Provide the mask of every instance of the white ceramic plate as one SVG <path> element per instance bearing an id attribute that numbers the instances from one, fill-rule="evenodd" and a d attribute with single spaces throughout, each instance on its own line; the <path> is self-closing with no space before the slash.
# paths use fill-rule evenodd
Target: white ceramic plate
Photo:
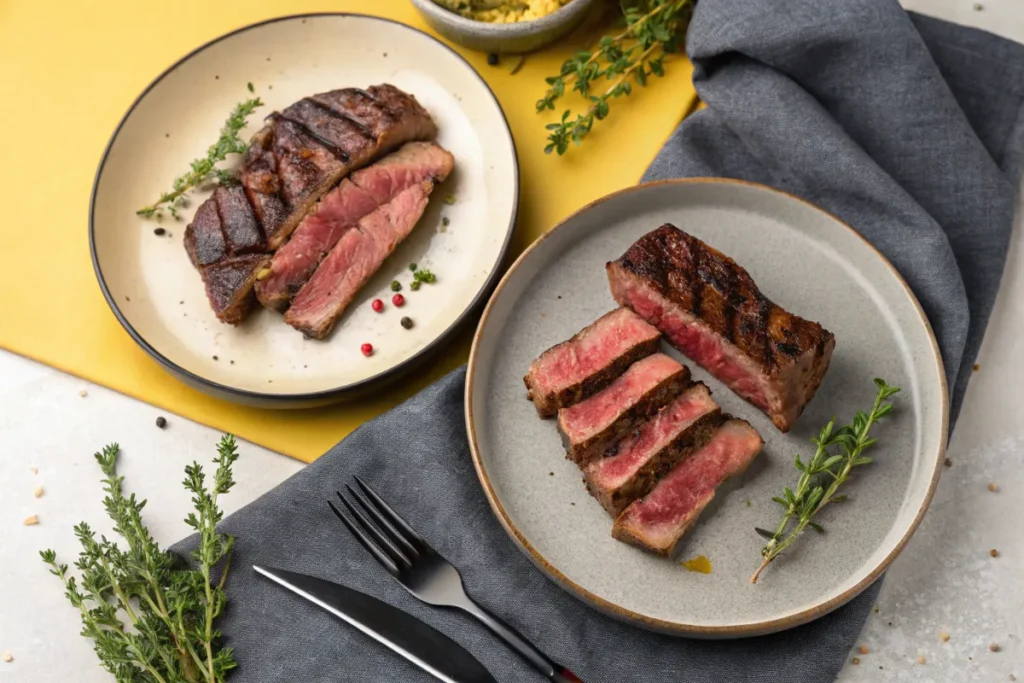
<path id="1" fill-rule="evenodd" d="M 460 56 L 430 36 L 398 23 L 360 15 L 321 14 L 280 18 L 240 29 L 195 50 L 156 79 L 132 106 L 114 134 L 99 167 L 91 207 L 91 243 L 96 274 L 113 311 L 134 339 L 176 375 L 200 388 L 233 400 L 268 405 L 304 405 L 334 399 L 400 373 L 442 342 L 494 285 L 514 223 L 518 196 L 518 169 L 513 141 L 500 105 L 484 81 Z M 390 83 L 415 95 L 436 120 L 440 131 L 438 142 L 452 152 L 457 163 L 450 179 L 436 189 L 421 223 L 360 293 L 327 342 L 307 341 L 275 312 L 259 310 L 237 329 L 218 322 L 207 303 L 202 284 L 182 245 L 185 225 L 207 193 L 197 193 L 182 222 L 164 220 L 162 224 L 136 216 L 135 209 L 150 203 L 214 141 L 231 107 L 247 96 L 250 81 L 266 105 L 251 119 L 245 138 L 261 125 L 262 117 L 310 94 L 343 87 Z M 389 284 L 395 278 L 408 285 L 412 261 L 433 271 L 439 281 L 413 292 L 403 289 L 408 304 L 400 310 L 391 306 Z M 389 303 L 385 314 L 373 313 L 368 303 L 378 297 Z M 377 351 L 368 359 L 359 352 L 362 343 L 371 342 Z M 407 332 L 398 323 L 403 314 L 412 318 L 416 326 Z M 159 224 L 171 235 L 153 235 Z M 449 206 L 443 201 L 450 193 L 457 201 Z"/>
<path id="2" fill-rule="evenodd" d="M 581 210 L 528 249 L 503 278 L 480 321 L 469 363 L 465 412 L 472 452 L 483 487 L 501 523 L 529 557 L 556 582 L 603 611 L 651 629 L 702 637 L 725 637 L 763 634 L 804 623 L 845 603 L 876 579 L 909 539 L 929 503 L 941 469 L 947 430 L 947 397 L 941 360 L 930 327 L 913 294 L 892 266 L 851 228 L 809 203 L 760 185 L 712 179 L 653 183 L 613 194 Z M 674 351 L 668 351 L 690 366 L 696 378 L 707 383 L 724 411 L 748 419 L 767 441 L 763 452 L 743 477 L 725 486 L 682 543 L 675 561 L 655 557 L 611 539 L 611 519 L 583 488 L 577 467 L 567 460 L 554 421 L 539 420 L 521 381 L 533 357 L 567 338 L 616 305 L 609 293 L 604 264 L 619 257 L 638 237 L 668 221 L 693 234 L 743 264 L 766 295 L 789 311 L 820 322 L 836 336 L 836 349 L 823 384 L 790 434 L 780 434 L 765 416 Z M 880 440 L 873 465 L 859 469 L 849 487 L 850 501 L 821 511 L 825 535 L 808 534 L 768 568 L 755 586 L 749 583 L 763 543 L 753 527 L 775 528 L 781 508 L 770 500 L 798 478 L 792 455 L 814 453 L 809 439 L 834 415 L 844 422 L 873 401 L 877 376 L 901 387 L 892 417 L 872 431 Z M 686 571 L 678 562 L 704 554 L 714 567 L 709 575 Z"/>

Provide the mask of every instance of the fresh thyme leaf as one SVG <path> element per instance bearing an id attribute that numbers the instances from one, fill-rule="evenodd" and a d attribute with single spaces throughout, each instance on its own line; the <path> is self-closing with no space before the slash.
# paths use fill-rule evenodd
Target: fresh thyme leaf
<path id="1" fill-rule="evenodd" d="M 117 474 L 118 444 L 111 444 L 95 455 L 104 477 L 104 506 L 125 546 L 98 535 L 83 521 L 73 529 L 82 547 L 75 567 L 81 572 L 81 580 L 69 575 L 68 565 L 58 563 L 55 550 L 40 551 L 42 559 L 63 583 L 67 599 L 80 612 L 84 636 L 94 640 L 94 649 L 102 665 L 118 681 L 156 683 L 223 683 L 228 672 L 237 666 L 231 648 L 220 647 L 221 634 L 213 625 L 226 606 L 225 585 L 233 537 L 215 530 L 224 513 L 218 506 L 218 496 L 227 493 L 234 484 L 230 468 L 239 455 L 233 436 L 225 435 L 219 445 L 212 485 L 208 487 L 202 467 L 196 462 L 186 468 L 185 488 L 192 493 L 195 510 L 185 521 L 199 533 L 199 547 L 193 554 L 198 568 L 189 568 L 179 556 L 161 549 L 143 523 L 141 512 L 147 502 L 123 491 L 123 477 Z M 218 580 L 215 584 L 212 572 L 223 562 Z"/>
<path id="2" fill-rule="evenodd" d="M 165 210 L 175 218 L 179 218 L 178 209 L 187 205 L 186 193 L 192 189 L 213 180 L 223 184 L 229 184 L 237 182 L 235 175 L 229 171 L 217 168 L 217 163 L 224 161 L 230 154 L 243 154 L 248 150 L 248 143 L 239 138 L 239 133 L 245 126 L 248 118 L 256 108 L 264 106 L 259 97 L 246 100 L 236 105 L 221 130 L 219 139 L 208 148 L 206 157 L 193 160 L 190 164 L 190 170 L 173 181 L 171 190 L 162 194 L 153 204 L 140 209 L 135 213 L 146 218 L 161 217 Z M 251 82 L 248 86 L 251 93 L 253 89 Z"/>
<path id="3" fill-rule="evenodd" d="M 546 78 L 548 89 L 535 105 L 537 112 L 554 111 L 556 104 L 567 92 L 577 92 L 591 103 L 581 114 L 565 109 L 559 122 L 546 125 L 548 135 L 545 153 L 557 152 L 560 156 L 567 151 L 570 143 L 578 146 L 590 132 L 595 122 L 608 117 L 611 101 L 631 94 L 633 82 L 642 87 L 647 86 L 649 77 L 664 77 L 664 55 L 679 52 L 696 0 L 623 0 L 621 4 L 626 26 L 623 31 L 613 36 L 603 36 L 593 51 L 582 50 L 564 62 L 558 75 Z"/>
<path id="4" fill-rule="evenodd" d="M 892 411 L 892 403 L 888 400 L 900 390 L 881 379 L 874 379 L 878 391 L 870 412 L 858 411 L 851 423 L 835 429 L 835 419 L 824 426 L 817 437 L 811 439 L 817 448 L 812 458 L 805 464 L 798 455 L 793 462 L 800 474 L 795 491 L 788 486 L 784 488 L 784 497 L 775 496 L 771 499 L 784 507 L 784 516 L 773 533 L 757 527 L 755 532 L 769 540 L 761 550 L 762 562 L 751 578 L 751 583 L 756 583 L 763 570 L 794 542 L 807 527 L 823 533 L 822 526 L 812 520 L 815 514 L 827 504 L 845 500 L 847 495 L 836 492 L 847 481 L 853 468 L 869 464 L 874 460 L 862 454 L 878 440 L 869 436 L 872 426 Z M 829 448 L 836 448 L 838 452 L 832 453 Z"/>

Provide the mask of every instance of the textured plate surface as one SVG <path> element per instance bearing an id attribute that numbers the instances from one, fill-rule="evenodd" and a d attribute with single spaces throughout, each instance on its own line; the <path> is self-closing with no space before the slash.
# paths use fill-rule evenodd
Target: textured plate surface
<path id="1" fill-rule="evenodd" d="M 518 193 L 518 173 L 513 142 L 501 108 L 481 77 L 456 53 L 425 34 L 395 22 L 357 15 L 311 15 L 282 18 L 242 29 L 202 47 L 168 70 L 137 100 L 112 139 L 97 176 L 91 215 L 91 235 L 96 272 L 113 309 L 133 337 L 170 369 L 195 384 L 241 400 L 295 401 L 336 396 L 395 371 L 440 342 L 484 294 L 495 278 L 514 222 Z M 338 88 L 389 82 L 415 95 L 439 124 L 438 142 L 452 152 L 457 162 L 451 178 L 436 189 L 421 223 L 358 295 L 327 342 L 306 341 L 274 312 L 259 310 L 237 329 L 218 322 L 207 304 L 200 277 L 190 263 L 182 245 L 185 223 L 208 193 L 197 193 L 182 222 L 162 221 L 170 236 L 153 235 L 158 223 L 137 217 L 134 210 L 153 201 L 215 138 L 232 106 L 246 97 L 249 82 L 265 103 L 242 134 L 247 138 L 260 124 L 260 118 L 310 94 Z M 416 292 L 403 291 L 408 303 L 402 310 L 391 307 L 389 284 L 395 277 L 408 285 L 410 262 L 432 269 L 439 281 Z M 385 315 L 373 314 L 368 303 L 379 296 L 389 303 Z M 360 355 L 360 344 L 370 341 L 378 351 L 369 359 Z M 398 323 L 403 314 L 415 319 L 415 327 L 407 332 Z"/>
<path id="2" fill-rule="evenodd" d="M 763 186 L 723 180 L 658 182 L 613 194 L 580 211 L 531 247 L 506 274 L 488 305 L 474 341 L 467 387 L 467 420 L 477 471 L 500 521 L 533 561 L 562 586 L 608 613 L 657 630 L 708 637 L 751 635 L 797 626 L 846 602 L 876 578 L 910 538 L 931 498 L 944 454 L 948 406 L 941 362 L 931 330 L 913 295 L 891 265 L 853 230 L 818 208 Z M 566 459 L 554 421 L 539 420 L 521 382 L 531 360 L 546 348 L 564 340 L 616 305 L 609 294 L 604 263 L 619 257 L 635 239 L 665 222 L 672 222 L 735 259 L 749 271 L 766 296 L 790 311 L 820 322 L 837 336 L 836 350 L 822 386 L 791 433 L 783 435 L 763 415 L 673 350 L 711 390 L 724 410 L 749 420 L 767 441 L 764 451 L 743 477 L 723 488 L 682 543 L 676 561 L 706 554 L 714 568 L 710 575 L 688 572 L 677 562 L 656 558 L 611 539 L 611 520 L 581 484 L 578 468 Z M 806 536 L 751 585 L 748 579 L 759 564 L 762 539 L 753 532 L 755 526 L 774 528 L 781 510 L 770 498 L 796 482 L 793 454 L 814 452 L 808 440 L 833 414 L 844 422 L 874 399 L 874 376 L 902 386 L 892 418 L 878 427 L 874 465 L 860 469 L 849 487 L 850 501 L 821 512 L 827 534 Z"/>

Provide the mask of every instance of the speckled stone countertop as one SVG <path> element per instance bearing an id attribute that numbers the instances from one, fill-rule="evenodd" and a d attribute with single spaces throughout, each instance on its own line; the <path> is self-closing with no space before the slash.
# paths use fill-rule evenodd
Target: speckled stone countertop
<path id="1" fill-rule="evenodd" d="M 957 683 L 1024 680 L 1024 477 L 1024 246 L 1019 215 L 1003 284 L 959 422 L 948 451 L 949 460 L 931 508 L 916 535 L 888 572 L 877 606 L 838 679 L 842 683 L 926 681 Z M 98 667 L 89 643 L 78 635 L 79 624 L 57 585 L 38 559 L 37 550 L 52 546 L 66 553 L 76 545 L 71 529 L 80 519 L 103 520 L 102 494 L 91 454 L 115 437 L 129 456 L 121 467 L 133 490 L 152 500 L 146 518 L 157 540 L 170 543 L 187 533 L 182 521 L 190 503 L 177 485 L 186 462 L 210 460 L 219 433 L 166 413 L 168 424 L 163 432 L 154 425 L 158 409 L 0 351 L 0 516 L 4 531 L 0 536 L 0 653 L 10 653 L 12 662 L 0 661 L 0 683 L 109 682 L 111 677 Z M 1024 0 L 905 0 L 906 7 L 1024 41 Z M 235 468 L 239 484 L 223 502 L 230 513 L 303 467 L 301 463 L 249 444 L 242 444 L 245 465 Z M 28 515 L 39 515 L 38 526 L 22 526 Z"/>

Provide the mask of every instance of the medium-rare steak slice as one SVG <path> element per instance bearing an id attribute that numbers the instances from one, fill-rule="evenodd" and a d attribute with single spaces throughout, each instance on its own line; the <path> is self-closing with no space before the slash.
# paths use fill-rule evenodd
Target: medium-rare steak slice
<path id="1" fill-rule="evenodd" d="M 345 175 L 409 141 L 431 139 L 436 135 L 436 127 L 429 115 L 412 96 L 388 84 L 370 87 L 366 90 L 351 88 L 321 94 L 301 100 L 282 111 L 268 116 L 268 124 L 254 136 L 243 163 L 242 180 L 266 235 L 270 250 L 277 249 L 320 198 Z"/>
<path id="2" fill-rule="evenodd" d="M 705 445 L 722 420 L 721 412 L 704 383 L 698 383 L 691 386 L 655 415 L 613 446 L 608 456 L 591 462 L 584 470 L 585 480 L 588 489 L 614 519 L 630 504 L 650 492 L 662 476 L 681 460 Z"/>
<path id="3" fill-rule="evenodd" d="M 357 228 L 346 232 L 294 299 L 284 318 L 286 322 L 310 337 L 323 340 L 330 334 L 339 318 L 355 296 L 400 242 L 410 234 L 426 208 L 434 182 L 428 180 L 402 191 L 392 200 L 361 219 Z"/>
<path id="4" fill-rule="evenodd" d="M 819 324 L 789 313 L 763 296 L 747 272 L 733 260 L 677 228 L 666 224 L 638 239 L 619 260 L 606 264 L 612 295 L 622 305 L 628 306 L 662 331 L 673 345 L 741 396 L 765 412 L 782 432 L 789 430 L 814 395 L 828 367 L 835 343 L 833 335 Z"/>
<path id="5" fill-rule="evenodd" d="M 240 188 L 226 188 L 228 194 L 218 191 L 200 206 L 186 232 L 186 247 L 193 262 L 203 273 L 211 305 L 220 320 L 238 324 L 252 307 L 255 275 L 266 277 L 269 254 L 249 277 L 237 278 L 242 262 L 234 258 L 239 255 L 274 252 L 321 197 L 345 175 L 409 141 L 431 139 L 436 133 L 436 126 L 414 97 L 386 83 L 363 90 L 350 88 L 312 96 L 268 117 L 266 125 L 253 136 L 242 163 Z M 215 301 L 204 271 L 220 260 L 231 260 L 217 272 L 233 274 L 220 285 L 238 290 L 219 290 Z M 246 270 L 257 260 L 244 259 Z"/>
<path id="6" fill-rule="evenodd" d="M 265 247 L 264 239 L 242 188 L 238 186 L 221 186 L 216 189 L 211 197 L 199 207 L 191 223 L 186 227 L 184 243 L 191 260 L 201 274 L 210 304 L 218 318 L 225 323 L 238 324 L 246 317 L 253 305 L 252 287 L 257 277 L 269 264 L 269 256 L 262 253 Z"/>
<path id="7" fill-rule="evenodd" d="M 411 142 L 372 165 L 356 171 L 323 197 L 312 212 L 301 221 L 289 240 L 273 256 L 270 275 L 256 283 L 256 296 L 265 307 L 283 310 L 346 231 L 354 228 L 359 220 L 409 187 L 425 180 L 441 181 L 451 172 L 454 162 L 451 154 L 433 142 Z"/>
<path id="8" fill-rule="evenodd" d="M 568 340 L 550 348 L 532 362 L 524 381 L 528 391 L 527 398 L 532 400 L 541 417 L 554 417 L 560 408 L 570 407 L 604 388 L 636 361 L 655 352 L 661 337 L 660 332 L 627 308 L 619 308 L 603 316 Z"/>
<path id="9" fill-rule="evenodd" d="M 743 472 L 761 450 L 763 442 L 756 430 L 743 420 L 730 419 L 719 428 L 704 447 L 675 466 L 646 497 L 631 504 L 616 520 L 612 532 L 614 538 L 666 557 L 672 554 L 676 545 L 714 496 L 715 489 L 727 479 Z"/>
<path id="10" fill-rule="evenodd" d="M 558 414 L 558 425 L 568 445 L 568 457 L 582 467 L 605 455 L 609 448 L 633 429 L 636 423 L 654 414 L 684 389 L 689 379 L 689 369 L 664 354 L 656 353 L 636 362 L 604 389 L 572 407 L 561 409 Z"/>

